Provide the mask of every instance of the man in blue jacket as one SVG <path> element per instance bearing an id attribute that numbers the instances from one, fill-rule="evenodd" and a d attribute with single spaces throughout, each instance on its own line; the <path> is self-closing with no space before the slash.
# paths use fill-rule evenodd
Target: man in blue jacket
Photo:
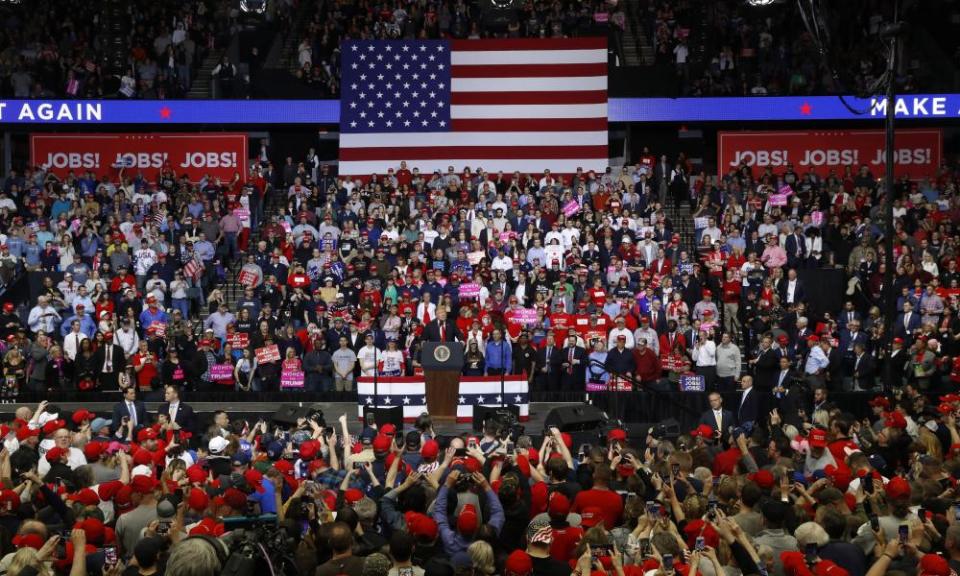
<path id="1" fill-rule="evenodd" d="M 449 473 L 445 483 L 438 492 L 433 512 L 433 518 L 437 523 L 444 549 L 455 567 L 471 566 L 472 562 L 467 552 L 469 545 L 474 541 L 478 529 L 484 524 L 488 524 L 499 534 L 505 522 L 504 511 L 496 493 L 492 489 L 489 483 L 482 473 L 476 472 L 471 476 L 476 487 L 484 493 L 490 516 L 489 521 L 482 519 L 478 503 L 471 502 L 463 504 L 457 514 L 456 528 L 451 527 L 447 511 L 449 491 L 454 487 L 461 475 L 470 474 L 465 471 L 455 470 Z M 477 496 L 471 491 L 457 493 L 459 503 L 472 500 Z"/>

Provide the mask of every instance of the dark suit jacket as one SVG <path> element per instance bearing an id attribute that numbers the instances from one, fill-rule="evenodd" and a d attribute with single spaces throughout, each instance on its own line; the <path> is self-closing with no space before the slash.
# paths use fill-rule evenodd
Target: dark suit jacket
<path id="1" fill-rule="evenodd" d="M 113 344 L 100 347 L 94 354 L 94 364 L 99 374 L 102 370 L 106 357 L 106 351 L 108 346 L 112 346 L 113 350 L 112 353 L 113 377 L 117 378 L 119 374 L 125 370 L 126 362 L 123 350 L 119 345 Z"/>
<path id="2" fill-rule="evenodd" d="M 863 344 L 866 349 L 869 341 L 867 333 L 863 330 L 859 330 L 854 338 L 854 334 L 845 328 L 840 331 L 839 349 L 842 355 L 848 355 L 853 356 L 852 347 L 858 343 Z"/>
<path id="3" fill-rule="evenodd" d="M 755 371 L 755 379 L 757 387 L 767 390 L 769 390 L 776 385 L 777 376 L 779 372 L 779 363 L 781 354 L 772 348 L 760 355 L 754 367 Z"/>
<path id="4" fill-rule="evenodd" d="M 794 233 L 787 236 L 784 249 L 787 254 L 788 260 L 791 264 L 796 264 L 797 259 L 804 255 L 806 250 L 805 241 L 802 237 L 798 239 Z"/>
<path id="5" fill-rule="evenodd" d="M 125 401 L 120 401 L 113 406 L 111 432 L 114 432 L 121 427 L 123 417 L 131 417 Z M 139 400 L 134 400 L 134 407 L 136 414 L 136 421 L 139 426 L 145 426 L 148 424 L 145 403 Z"/>
<path id="6" fill-rule="evenodd" d="M 176 416 L 175 421 L 183 429 L 191 433 L 195 432 L 194 428 L 195 424 L 195 414 L 192 408 L 181 400 L 180 400 Z M 168 414 L 169 412 L 170 406 L 168 402 L 163 402 L 159 407 L 157 412 Z"/>
<path id="7" fill-rule="evenodd" d="M 921 324 L 921 318 L 919 313 L 912 310 L 908 328 L 910 333 L 905 327 L 904 315 L 903 313 L 899 313 L 894 324 L 894 336 L 903 338 L 907 344 L 912 343 L 912 337 L 913 331 L 919 328 Z"/>
<path id="8" fill-rule="evenodd" d="M 424 326 L 423 335 L 423 341 L 428 342 L 436 342 L 440 341 L 440 326 L 438 320 L 434 319 Z M 445 325 L 446 337 L 446 342 L 455 341 L 464 342 L 464 336 L 457 327 L 455 323 L 448 318 Z"/>
<path id="9" fill-rule="evenodd" d="M 572 373 L 568 373 L 568 369 L 561 365 L 561 382 L 567 386 L 579 390 L 585 386 L 585 377 L 588 360 L 588 354 L 584 347 L 577 346 L 574 350 L 574 359 L 579 361 L 577 364 L 572 366 Z M 561 364 L 566 363 L 569 358 L 569 350 L 565 347 L 560 350 L 561 358 Z"/>
<path id="10" fill-rule="evenodd" d="M 773 374 L 772 381 L 772 387 L 776 387 L 779 383 L 785 388 L 789 388 L 795 378 L 802 376 L 802 375 L 793 370 L 788 370 L 781 383 L 781 372 L 779 369 Z"/>
<path id="11" fill-rule="evenodd" d="M 804 283 L 798 278 L 796 282 L 796 285 L 794 293 L 794 304 L 805 300 L 805 290 Z M 777 285 L 777 290 L 780 296 L 782 302 L 786 305 L 787 292 L 789 280 L 785 277 L 780 279 Z"/>
<path id="12" fill-rule="evenodd" d="M 652 315 L 648 314 L 645 316 L 651 320 L 650 327 L 654 330 L 659 334 L 667 333 L 667 321 L 665 312 L 661 309 L 657 314 L 657 319 L 655 324 L 652 320 Z"/>
<path id="13" fill-rule="evenodd" d="M 852 376 L 855 383 L 861 388 L 871 388 L 875 386 L 876 365 L 872 356 L 865 352 L 862 356 L 858 365 L 855 356 L 851 367 L 853 370 Z"/>
<path id="14" fill-rule="evenodd" d="M 549 366 L 550 374 L 559 375 L 564 358 L 561 352 L 562 348 L 554 345 L 549 358 L 547 358 L 547 348 L 545 346 L 537 350 L 536 357 L 536 363 L 539 372 L 539 369 L 545 366 Z"/>
<path id="15" fill-rule="evenodd" d="M 722 412 L 722 425 L 724 429 L 720 431 L 725 435 L 726 435 L 730 428 L 734 427 L 736 424 L 735 418 L 733 412 L 723 407 Z M 703 413 L 698 424 L 704 424 L 711 427 L 714 431 L 718 430 L 716 420 L 712 409 L 709 409 Z"/>
<path id="16" fill-rule="evenodd" d="M 804 407 L 804 401 L 799 390 L 795 388 L 786 392 L 783 398 L 778 399 L 774 398 L 775 405 L 784 423 L 793 425 L 799 429 L 802 425 L 802 420 L 798 413 L 799 409 Z"/>
<path id="17" fill-rule="evenodd" d="M 743 392 L 738 399 L 737 424 L 741 426 L 748 422 L 757 422 L 759 415 L 759 394 L 763 393 L 752 387 L 744 400 Z"/>

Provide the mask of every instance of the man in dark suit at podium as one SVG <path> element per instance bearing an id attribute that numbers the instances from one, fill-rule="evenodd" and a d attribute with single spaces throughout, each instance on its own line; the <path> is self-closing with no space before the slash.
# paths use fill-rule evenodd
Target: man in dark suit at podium
<path id="1" fill-rule="evenodd" d="M 441 306 L 436 309 L 436 318 L 427 323 L 423 331 L 423 340 L 426 342 L 464 342 L 464 337 L 454 322 L 448 319 L 447 311 L 445 307 Z"/>

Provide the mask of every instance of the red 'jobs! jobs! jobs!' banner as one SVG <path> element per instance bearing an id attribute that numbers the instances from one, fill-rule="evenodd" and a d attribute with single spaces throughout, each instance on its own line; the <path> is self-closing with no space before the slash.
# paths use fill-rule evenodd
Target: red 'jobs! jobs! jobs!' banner
<path id="1" fill-rule="evenodd" d="M 875 177 L 881 177 L 885 170 L 885 135 L 883 130 L 824 131 L 812 131 L 719 132 L 718 137 L 718 174 L 724 175 L 744 162 L 753 169 L 753 177 L 759 177 L 768 166 L 779 174 L 791 163 L 797 175 L 803 175 L 811 169 L 822 178 L 828 176 L 833 168 L 838 176 L 843 176 L 845 166 L 850 165 L 854 174 L 865 164 Z M 941 131 L 934 129 L 897 129 L 895 145 L 895 173 L 897 177 L 906 175 L 913 179 L 923 178 L 937 173 L 941 157 Z"/>
<path id="2" fill-rule="evenodd" d="M 197 182 L 205 175 L 228 183 L 237 172 L 244 177 L 247 164 L 247 136 L 239 133 L 159 133 L 137 134 L 102 133 L 98 134 L 32 134 L 31 139 L 31 164 L 46 167 L 61 178 L 72 171 L 79 176 L 90 170 L 99 178 L 104 175 L 115 176 L 121 167 L 126 168 L 126 174 L 132 176 L 140 172 L 148 179 L 155 180 L 161 168 L 169 167 L 179 176 L 186 173 L 191 181 Z"/>

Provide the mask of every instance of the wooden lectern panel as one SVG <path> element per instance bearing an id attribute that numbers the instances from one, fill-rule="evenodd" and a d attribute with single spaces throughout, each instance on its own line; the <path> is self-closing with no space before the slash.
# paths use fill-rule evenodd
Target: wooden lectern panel
<path id="1" fill-rule="evenodd" d="M 433 418 L 444 420 L 455 419 L 457 415 L 459 384 L 461 374 L 460 370 L 426 370 L 424 376 L 428 411 Z"/>

